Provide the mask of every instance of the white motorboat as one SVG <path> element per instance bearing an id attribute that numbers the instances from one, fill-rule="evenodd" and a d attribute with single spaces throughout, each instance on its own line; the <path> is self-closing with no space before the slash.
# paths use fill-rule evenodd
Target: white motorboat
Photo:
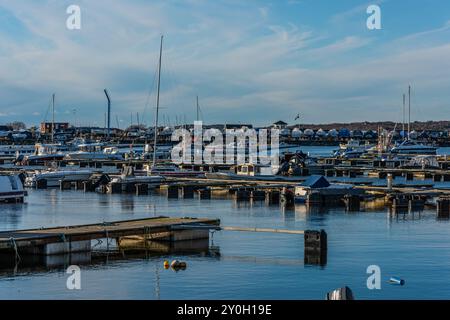
<path id="1" fill-rule="evenodd" d="M 134 172 L 134 168 L 130 166 L 126 166 L 123 170 L 121 175 L 117 177 L 111 179 L 111 183 L 130 183 L 153 184 L 158 184 L 164 181 L 166 179 L 162 176 L 158 175 L 136 176 Z"/>
<path id="2" fill-rule="evenodd" d="M 333 155 L 337 157 L 340 157 L 348 159 L 349 158 L 354 158 L 361 157 L 363 154 L 368 153 L 372 146 L 363 147 L 365 146 L 361 147 L 350 147 L 346 149 L 343 149 L 335 150 Z"/>
<path id="3" fill-rule="evenodd" d="M 47 184 L 47 187 L 57 187 L 60 185 L 60 181 L 84 181 L 89 179 L 94 172 L 90 170 L 48 170 L 46 171 L 38 171 L 32 175 L 27 177 L 25 180 L 25 187 L 35 187 L 38 181 L 42 180 L 46 180 Z"/>
<path id="4" fill-rule="evenodd" d="M 35 146 L 33 145 L 3 145 L 1 146 L 0 147 L 0 158 L 16 158 L 21 155 L 25 156 L 28 155 L 32 155 L 35 151 Z"/>
<path id="5" fill-rule="evenodd" d="M 437 148 L 436 147 L 423 144 L 410 140 L 406 140 L 404 141 L 398 145 L 393 147 L 390 151 L 391 153 L 400 154 L 407 154 L 428 155 L 435 155 L 436 153 Z"/>
<path id="6" fill-rule="evenodd" d="M 21 180 L 18 175 L 0 175 L 0 202 L 8 202 L 12 201 L 17 202 L 23 202 L 23 200 L 26 195 L 26 191 L 24 191 L 23 185 Z"/>
<path id="7" fill-rule="evenodd" d="M 153 166 L 147 168 L 147 172 L 151 175 L 157 175 L 171 177 L 200 177 L 205 175 L 205 171 L 197 171 L 180 169 L 179 167 L 173 164 L 163 164 L 159 165 Z"/>
<path id="8" fill-rule="evenodd" d="M 299 179 L 296 177 L 289 177 L 281 176 L 277 175 L 279 170 L 279 166 L 272 166 L 249 164 L 245 164 L 241 165 L 238 165 L 236 169 L 236 173 L 230 172 L 223 172 L 205 173 L 205 177 L 208 179 L 233 180 L 245 180 L 268 181 L 296 181 Z"/>
<path id="9" fill-rule="evenodd" d="M 68 150 L 68 147 L 60 144 L 39 144 L 39 143 L 34 146 L 35 150 L 33 154 L 27 155 L 20 160 L 21 164 L 32 165 L 41 164 L 45 162 L 52 161 L 62 160 Z"/>
<path id="10" fill-rule="evenodd" d="M 94 143 L 92 144 L 82 144 L 78 145 L 79 151 L 73 152 L 66 154 L 65 159 L 70 160 L 124 160 L 123 154 L 118 151 L 118 148 L 112 147 L 107 147 L 102 143 Z"/>
<path id="11" fill-rule="evenodd" d="M 340 145 L 340 149 L 336 150 L 334 150 L 334 156 L 346 158 L 356 158 L 361 156 L 366 153 L 372 148 L 374 147 L 374 145 L 367 143 L 362 144 L 360 140 L 351 139 L 346 143 L 341 143 Z"/>

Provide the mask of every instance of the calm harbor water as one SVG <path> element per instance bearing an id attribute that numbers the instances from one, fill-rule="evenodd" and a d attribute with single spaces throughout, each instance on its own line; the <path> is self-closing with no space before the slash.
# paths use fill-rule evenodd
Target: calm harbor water
<path id="1" fill-rule="evenodd" d="M 237 203 L 227 199 L 197 200 L 173 200 L 157 194 L 148 196 L 114 195 L 53 190 L 31 190 L 25 204 L 8 204 L 0 206 L 0 230 L 8 230 L 101 222 L 159 216 L 184 217 L 182 216 L 220 218 L 224 226 L 262 227 L 292 229 L 325 229 L 328 234 L 328 255 L 326 266 L 304 265 L 303 236 L 283 234 L 232 232 L 227 231 L 215 232 L 209 244 L 211 254 L 171 254 L 167 256 L 135 257 L 121 260 L 103 259 L 99 262 L 80 265 L 82 290 L 67 290 L 66 285 L 67 275 L 64 268 L 35 267 L 14 269 L 14 265 L 0 266 L 0 299 L 270 299 L 323 299 L 326 292 L 345 285 L 352 289 L 357 299 L 450 299 L 450 221 L 437 220 L 434 209 L 402 217 L 391 217 L 387 209 L 365 209 L 357 213 L 348 213 L 341 208 L 309 212 L 303 204 L 286 210 L 277 205 L 268 207 L 263 203 Z M 366 285 L 368 275 L 365 271 L 369 265 L 378 265 L 381 269 L 381 290 L 369 290 Z M 164 270 L 162 262 L 166 260 L 179 259 L 187 262 L 188 268 L 183 271 Z M 388 281 L 391 276 L 397 276 L 407 281 L 404 286 L 389 285 Z"/>

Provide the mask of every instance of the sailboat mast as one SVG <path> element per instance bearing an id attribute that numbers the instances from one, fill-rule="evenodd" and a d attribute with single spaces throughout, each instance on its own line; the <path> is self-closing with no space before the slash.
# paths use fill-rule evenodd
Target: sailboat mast
<path id="1" fill-rule="evenodd" d="M 157 94 L 156 115 L 155 119 L 154 138 L 153 159 L 153 166 L 155 166 L 156 162 L 156 155 L 157 137 L 158 123 L 159 109 L 160 91 L 161 71 L 162 53 L 163 39 L 163 35 L 161 35 L 160 46 L 159 64 L 158 67 L 158 77 Z"/>
<path id="2" fill-rule="evenodd" d="M 410 138 L 410 131 L 411 115 L 411 100 L 410 102 L 411 95 L 411 87 L 409 84 L 408 89 L 408 114 L 409 112 L 408 119 L 408 141 Z"/>
<path id="3" fill-rule="evenodd" d="M 199 104 L 198 95 L 196 98 L 196 114 L 197 114 L 196 116 L 196 120 L 199 121 Z"/>
<path id="4" fill-rule="evenodd" d="M 52 94 L 52 143 L 54 143 L 54 138 L 55 122 L 55 94 Z"/>
<path id="5" fill-rule="evenodd" d="M 405 112 L 406 100 L 406 96 L 407 95 L 403 94 L 403 117 L 402 126 L 403 136 L 403 140 L 405 140 Z"/>

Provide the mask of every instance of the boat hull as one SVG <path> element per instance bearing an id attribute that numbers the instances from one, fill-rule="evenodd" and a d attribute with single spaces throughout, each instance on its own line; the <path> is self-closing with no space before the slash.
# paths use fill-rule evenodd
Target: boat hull
<path id="1" fill-rule="evenodd" d="M 397 149 L 395 148 L 391 150 L 391 153 L 398 154 L 404 154 L 423 155 L 436 155 L 436 149 L 431 148 L 429 149 Z"/>
<path id="2" fill-rule="evenodd" d="M 25 187 L 35 187 L 37 182 L 41 180 L 47 180 L 47 187 L 60 187 L 60 181 L 85 181 L 89 179 L 93 172 L 58 172 L 56 173 L 45 173 L 37 174 L 31 177 L 28 177 L 25 181 Z"/>
<path id="3" fill-rule="evenodd" d="M 22 182 L 17 175 L 7 176 L 9 175 L 0 175 L 0 202 L 12 202 L 10 201 L 19 202 L 23 202 L 24 197 L 28 194 L 24 191 Z"/>

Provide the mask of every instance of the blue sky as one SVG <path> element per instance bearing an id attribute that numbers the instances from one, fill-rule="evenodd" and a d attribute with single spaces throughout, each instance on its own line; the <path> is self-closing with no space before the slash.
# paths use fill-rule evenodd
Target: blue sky
<path id="1" fill-rule="evenodd" d="M 154 120 L 155 96 L 155 81 L 160 35 L 165 34 L 162 69 L 161 122 L 194 121 L 196 95 L 200 96 L 203 120 L 208 123 L 224 122 L 266 124 L 280 119 L 293 124 L 295 115 L 300 112 L 302 123 L 313 123 L 387 120 L 401 121 L 401 101 L 408 84 L 412 85 L 412 120 L 448 120 L 450 108 L 450 2 L 445 0 L 376 0 L 368 1 L 346 0 L 279 0 L 275 1 L 199 0 L 63 1 L 59 0 L 13 1 L 0 0 L 0 124 L 20 119 L 31 125 L 50 118 L 48 111 L 51 94 L 56 93 L 56 119 L 83 125 L 103 125 L 106 106 L 103 89 L 108 88 L 113 101 L 113 123 L 125 128 L 139 112 L 141 121 L 151 125 Z M 366 29 L 366 8 L 372 3 L 381 6 L 382 30 Z M 81 30 L 67 30 L 66 25 L 66 9 L 71 3 L 81 7 Z"/>

